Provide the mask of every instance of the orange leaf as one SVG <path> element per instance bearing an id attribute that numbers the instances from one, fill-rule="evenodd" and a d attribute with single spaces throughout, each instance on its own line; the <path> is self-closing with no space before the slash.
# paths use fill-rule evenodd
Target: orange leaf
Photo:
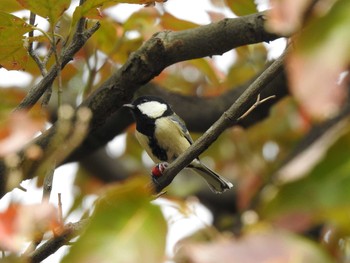
<path id="1" fill-rule="evenodd" d="M 290 34 L 294 32 L 299 29 L 302 23 L 303 16 L 306 9 L 312 0 L 271 0 L 270 3 L 272 7 L 268 12 L 268 16 L 267 25 L 268 29 L 274 32 L 281 34 Z"/>
<path id="2" fill-rule="evenodd" d="M 7 210 L 1 213 L 0 214 L 0 248 L 3 249 L 7 250 L 11 250 L 15 249 L 15 243 L 12 237 L 13 237 L 15 230 L 15 226 L 14 222 L 17 217 L 18 207 L 18 205 L 12 204 L 7 208 Z"/>
<path id="3" fill-rule="evenodd" d="M 298 101 L 302 109 L 307 115 L 313 119 L 320 120 L 331 117 L 339 111 L 346 99 L 346 90 L 344 85 L 338 85 L 337 82 L 340 72 L 345 69 L 341 66 L 331 62 L 327 59 L 330 54 L 325 50 L 323 54 L 321 53 L 317 56 L 303 56 L 295 53 L 288 58 L 287 69 L 289 74 L 290 88 L 292 93 Z"/>
<path id="4" fill-rule="evenodd" d="M 42 129 L 45 121 L 45 119 L 39 116 L 36 117 L 32 116 L 25 112 L 15 112 L 9 116 L 7 120 L 2 121 L 0 132 L 4 137 L 0 139 L 0 156 L 4 156 L 8 154 L 16 152 L 20 149 L 33 138 L 34 134 Z"/>
<path id="5" fill-rule="evenodd" d="M 41 204 L 28 205 L 14 204 L 15 203 L 10 204 L 6 211 L 0 213 L 0 249 L 9 250 L 15 252 L 19 252 L 26 241 L 35 239 L 38 235 L 50 230 L 52 231 L 63 228 L 58 219 L 57 209 L 51 204 L 45 202 Z"/>

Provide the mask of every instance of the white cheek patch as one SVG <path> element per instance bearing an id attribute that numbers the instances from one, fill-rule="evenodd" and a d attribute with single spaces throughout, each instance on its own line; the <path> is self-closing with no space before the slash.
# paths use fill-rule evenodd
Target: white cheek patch
<path id="1" fill-rule="evenodd" d="M 163 114 L 167 109 L 167 105 L 164 104 L 156 101 L 149 101 L 151 102 L 146 102 L 141 104 L 137 106 L 141 113 L 142 113 L 152 118 L 157 118 L 162 116 Z"/>

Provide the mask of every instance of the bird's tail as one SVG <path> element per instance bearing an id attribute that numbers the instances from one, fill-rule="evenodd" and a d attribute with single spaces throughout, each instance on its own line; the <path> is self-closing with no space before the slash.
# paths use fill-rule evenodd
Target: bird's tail
<path id="1" fill-rule="evenodd" d="M 189 168 L 191 168 L 198 174 L 204 178 L 208 184 L 211 190 L 215 193 L 222 193 L 227 190 L 233 187 L 233 184 L 213 171 L 209 168 L 199 161 L 194 161 L 196 162 L 192 162 L 189 166 Z"/>

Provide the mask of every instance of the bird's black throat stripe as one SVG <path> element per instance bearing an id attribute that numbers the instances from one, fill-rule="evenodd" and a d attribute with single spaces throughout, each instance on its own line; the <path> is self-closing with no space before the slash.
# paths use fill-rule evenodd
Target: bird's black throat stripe
<path id="1" fill-rule="evenodd" d="M 159 146 L 157 141 L 154 137 L 155 127 L 155 120 L 153 119 L 146 119 L 146 118 L 136 123 L 136 127 L 137 131 L 148 137 L 149 142 L 148 143 L 150 148 L 151 148 L 153 155 L 163 162 L 168 161 L 167 158 L 166 150 L 160 147 Z"/>
<path id="2" fill-rule="evenodd" d="M 158 142 L 152 137 L 148 137 L 149 141 L 149 147 L 151 148 L 153 155 L 157 157 L 159 160 L 164 161 L 162 162 L 168 161 L 167 158 L 167 154 L 165 150 L 163 148 L 159 147 Z"/>
<path id="3" fill-rule="evenodd" d="M 145 118 L 136 122 L 136 130 L 141 133 L 148 137 L 149 138 L 153 136 L 155 129 L 155 120 Z M 138 120 L 138 118 L 135 119 Z"/>

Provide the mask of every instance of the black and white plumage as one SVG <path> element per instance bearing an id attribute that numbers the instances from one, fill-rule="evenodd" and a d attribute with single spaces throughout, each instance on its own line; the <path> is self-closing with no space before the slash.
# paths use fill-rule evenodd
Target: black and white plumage
<path id="1" fill-rule="evenodd" d="M 143 96 L 138 98 L 131 104 L 125 104 L 124 106 L 131 109 L 136 121 L 136 137 L 141 145 L 155 163 L 164 162 L 170 163 L 173 161 L 187 149 L 193 142 L 193 141 L 182 119 L 174 113 L 169 104 L 160 98 L 152 96 Z M 232 184 L 207 167 L 197 158 L 187 167 L 190 168 L 205 179 L 213 192 L 217 193 L 221 193 L 231 188 Z"/>

